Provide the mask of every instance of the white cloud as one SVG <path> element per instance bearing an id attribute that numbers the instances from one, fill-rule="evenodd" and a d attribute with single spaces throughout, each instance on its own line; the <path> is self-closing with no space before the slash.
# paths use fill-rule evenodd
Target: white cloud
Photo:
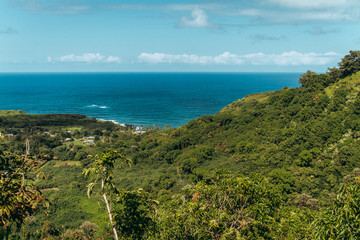
<path id="1" fill-rule="evenodd" d="M 183 27 L 202 28 L 210 28 L 214 27 L 214 25 L 208 22 L 208 17 L 204 10 L 198 9 L 194 9 L 191 14 L 191 18 L 187 17 L 182 17 L 179 23 L 178 24 L 179 27 Z"/>
<path id="2" fill-rule="evenodd" d="M 275 23 L 287 23 L 310 22 L 314 21 L 319 22 L 325 22 L 334 21 L 338 22 L 340 21 L 344 22 L 349 21 L 356 21 L 359 19 L 359 15 L 357 12 L 348 10 L 349 11 L 345 11 L 340 9 L 330 10 L 295 10 L 291 12 L 287 12 L 279 10 L 271 10 L 249 9 L 245 9 L 241 10 L 237 10 L 229 14 L 232 16 L 242 16 L 254 18 L 255 22 L 259 22 L 264 24 Z"/>
<path id="3" fill-rule="evenodd" d="M 229 52 L 224 52 L 224 53 L 219 55 L 212 58 L 212 62 L 216 64 L 233 65 L 240 65 L 244 63 L 244 60 L 239 56 L 235 54 L 233 54 Z"/>
<path id="4" fill-rule="evenodd" d="M 311 52 L 309 53 L 302 53 L 295 51 L 291 51 L 287 52 L 284 52 L 280 54 L 268 54 L 260 53 L 244 55 L 245 59 L 255 65 L 283 65 L 281 66 L 288 65 L 294 66 L 303 65 L 324 65 L 332 61 L 336 57 L 339 55 L 334 52 L 330 52 L 321 54 Z"/>
<path id="5" fill-rule="evenodd" d="M 58 58 L 53 58 L 49 56 L 47 59 L 48 62 L 69 62 L 88 63 L 118 63 L 122 62 L 120 57 L 112 56 L 105 57 L 99 53 L 86 53 L 82 55 L 69 54 L 69 55 L 62 56 Z"/>
<path id="6" fill-rule="evenodd" d="M 106 62 L 111 63 L 121 63 L 121 58 L 119 57 L 113 56 L 109 56 L 106 60 Z"/>
<path id="7" fill-rule="evenodd" d="M 141 53 L 137 59 L 141 62 L 153 64 L 166 63 L 177 63 L 198 64 L 209 64 L 211 61 L 211 57 L 205 56 L 200 56 L 192 54 L 188 54 L 176 55 L 160 53 Z"/>
<path id="8" fill-rule="evenodd" d="M 350 20 L 354 19 L 355 16 L 351 16 L 351 15 L 342 11 L 326 11 L 324 12 L 306 12 L 298 13 L 296 17 L 295 15 L 293 18 L 295 20 L 306 20 L 327 21 L 331 21 L 346 20 Z"/>
<path id="9" fill-rule="evenodd" d="M 208 65 L 212 64 L 221 65 L 240 65 L 244 64 L 261 65 L 280 65 L 284 66 L 289 65 L 289 66 L 308 65 L 324 65 L 333 61 L 335 57 L 339 57 L 337 53 L 333 52 L 324 53 L 320 54 L 316 53 L 302 53 L 295 51 L 290 51 L 288 52 L 284 52 L 280 54 L 270 54 L 258 53 L 242 55 L 232 54 L 234 53 L 226 52 L 216 56 L 200 56 L 193 54 L 187 54 L 177 55 L 161 53 L 141 53 L 138 57 L 139 62 L 151 64 L 165 64 L 163 63 L 172 64 L 176 63 L 191 64 L 195 64 Z"/>
<path id="10" fill-rule="evenodd" d="M 340 8 L 352 6 L 356 2 L 353 0 L 268 0 L 265 2 L 272 3 L 278 5 L 282 7 L 293 8 L 303 8 L 301 9 L 310 8 L 322 9 L 327 8 L 336 8 L 340 7 Z"/>
<path id="11" fill-rule="evenodd" d="M 64 56 L 60 57 L 60 62 L 83 62 L 87 63 L 96 62 L 102 62 L 105 57 L 98 53 L 86 53 L 81 56 L 77 56 L 73 54 L 71 54 Z"/>

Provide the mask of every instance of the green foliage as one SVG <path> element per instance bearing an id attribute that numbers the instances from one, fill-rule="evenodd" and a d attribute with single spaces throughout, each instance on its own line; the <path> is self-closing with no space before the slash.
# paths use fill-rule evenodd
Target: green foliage
<path id="1" fill-rule="evenodd" d="M 114 221 L 112 215 L 112 210 L 108 198 L 110 193 L 112 192 L 119 195 L 119 190 L 116 186 L 113 181 L 112 173 L 114 166 L 115 160 L 119 159 L 129 165 L 131 164 L 131 160 L 124 157 L 116 151 L 112 150 L 110 151 L 106 151 L 100 154 L 96 154 L 95 156 L 89 156 L 89 158 L 95 159 L 92 163 L 90 168 L 84 169 L 82 173 L 85 177 L 89 177 L 91 178 L 95 177 L 95 181 L 90 183 L 87 187 L 88 189 L 87 193 L 89 198 L 92 193 L 95 186 L 99 177 L 101 181 L 101 189 L 100 191 L 105 203 L 109 217 L 110 222 L 114 233 L 115 240 L 118 240 L 118 237 Z M 107 189 L 111 191 L 107 193 Z"/>
<path id="2" fill-rule="evenodd" d="M 19 111 L 11 110 L 0 110 L 0 116 L 7 116 L 22 115 L 27 113 L 25 111 L 17 110 Z"/>
<path id="3" fill-rule="evenodd" d="M 355 182 L 356 183 L 344 184 L 340 189 L 340 191 L 332 205 L 325 211 L 321 213 L 313 223 L 314 233 L 314 237 L 317 239 L 359 239 L 360 237 L 360 182 L 358 177 Z"/>
<path id="4" fill-rule="evenodd" d="M 89 183 L 88 188 L 88 196 L 90 197 L 92 193 L 96 183 L 99 177 L 103 181 L 102 186 L 102 193 L 104 192 L 104 188 L 107 188 L 116 193 L 118 193 L 118 190 L 112 180 L 113 179 L 112 174 L 115 162 L 115 160 L 120 160 L 130 165 L 132 160 L 124 157 L 116 151 L 112 150 L 111 151 L 107 151 L 100 154 L 96 154 L 95 156 L 89 155 L 89 158 L 94 160 L 91 165 L 91 167 L 83 170 L 82 174 L 86 177 L 95 178 L 95 182 Z"/>
<path id="5" fill-rule="evenodd" d="M 306 167 L 310 166 L 311 163 L 313 159 L 313 155 L 310 151 L 306 150 L 303 150 L 299 155 L 298 160 L 297 158 L 296 163 L 297 165 L 302 167 Z"/>
<path id="6" fill-rule="evenodd" d="M 275 169 L 269 173 L 269 175 L 271 183 L 272 183 L 282 190 L 282 191 L 280 192 L 289 194 L 295 190 L 295 179 L 291 172 L 287 171 L 284 169 Z"/>
<path id="7" fill-rule="evenodd" d="M 274 223 L 274 217 L 278 208 L 281 204 L 281 200 L 278 193 L 267 184 L 263 182 L 253 182 L 247 179 L 228 176 L 219 176 L 218 179 L 210 183 L 201 182 L 194 186 L 190 186 L 185 189 L 185 194 L 174 201 L 174 208 L 169 211 L 161 211 L 159 217 L 159 231 L 156 236 L 157 239 L 263 239 L 267 239 L 271 238 L 271 227 Z"/>
<path id="8" fill-rule="evenodd" d="M 89 131 L 94 132 L 101 129 L 112 130 L 117 129 L 117 126 L 113 123 L 109 121 L 105 122 L 96 120 L 97 119 L 87 117 L 83 115 L 77 114 L 27 114 L 22 111 L 16 111 L 6 112 L 2 111 L 2 114 L 0 111 L 0 128 L 16 128 L 37 129 L 45 127 L 68 127 L 75 128 L 73 127 L 83 128 Z"/>
<path id="9" fill-rule="evenodd" d="M 316 73 L 309 70 L 306 73 L 302 74 L 300 78 L 299 79 L 299 83 L 304 87 L 308 87 L 313 85 L 314 83 L 314 81 L 318 75 L 317 73 L 316 75 Z"/>
<path id="10" fill-rule="evenodd" d="M 80 229 L 82 229 L 86 238 L 88 239 L 92 239 L 93 238 L 95 233 L 98 228 L 99 227 L 95 224 L 88 221 L 85 221 L 80 227 Z"/>
<path id="11" fill-rule="evenodd" d="M 154 212 L 153 204 L 156 204 L 156 202 L 150 199 L 149 194 L 141 189 L 131 191 L 120 191 L 114 202 L 114 209 L 113 211 L 114 215 L 115 227 L 119 232 L 121 236 L 127 239 L 142 239 L 147 237 L 154 227 L 154 223 L 151 217 Z"/>
<path id="12" fill-rule="evenodd" d="M 252 144 L 246 141 L 243 141 L 239 142 L 236 146 L 236 152 L 241 153 L 239 154 L 247 153 L 251 153 L 255 148 L 256 147 Z"/>
<path id="13" fill-rule="evenodd" d="M 341 75 L 342 78 L 344 78 L 350 75 L 359 71 L 360 71 L 360 51 L 350 51 L 348 55 L 345 56 L 339 64 L 339 68 Z"/>
<path id="14" fill-rule="evenodd" d="M 11 222 L 15 222 L 19 224 L 23 223 L 26 217 L 29 216 L 42 208 L 48 208 L 49 204 L 44 195 L 34 183 L 35 179 L 39 177 L 44 177 L 42 173 L 38 171 L 39 163 L 29 155 L 20 155 L 0 150 L 0 221 L 0 227 L 7 227 Z"/>

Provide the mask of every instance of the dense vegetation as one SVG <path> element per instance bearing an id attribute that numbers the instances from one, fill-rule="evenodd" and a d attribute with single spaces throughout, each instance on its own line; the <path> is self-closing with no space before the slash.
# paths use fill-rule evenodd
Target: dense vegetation
<path id="1" fill-rule="evenodd" d="M 121 239 L 352 239 L 359 239 L 360 197 L 360 51 L 350 51 L 339 64 L 339 68 L 333 68 L 323 75 L 308 71 L 299 78 L 301 86 L 294 89 L 284 88 L 277 91 L 250 95 L 229 105 L 215 115 L 203 116 L 177 129 L 149 127 L 137 132 L 134 126 L 121 127 L 109 122 L 102 122 L 79 115 L 30 115 L 23 112 L 0 111 L 0 127 L 4 135 L 1 159 L 7 159 L 6 154 L 13 154 L 18 159 L 26 153 L 26 138 L 30 143 L 30 152 L 47 178 L 46 182 L 33 177 L 34 169 L 25 169 L 29 174 L 28 184 L 51 203 L 47 215 L 37 206 L 19 217 L 21 221 L 5 217 L 4 212 L 0 212 L 2 219 L 0 235 L 18 239 L 89 239 L 94 238 L 113 239 L 113 227 Z M 104 186 L 91 185 L 82 175 L 83 169 L 99 174 L 99 180 L 103 179 Z M 10 167 L 1 160 L 1 187 L 8 178 L 4 173 L 21 166 Z M 94 192 L 92 198 L 86 197 L 89 189 Z M 109 208 L 113 222 L 109 221 Z M 133 165 L 128 166 L 130 158 Z"/>

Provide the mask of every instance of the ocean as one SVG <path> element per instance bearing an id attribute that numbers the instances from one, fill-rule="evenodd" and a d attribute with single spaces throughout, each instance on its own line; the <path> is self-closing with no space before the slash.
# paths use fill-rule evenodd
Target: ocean
<path id="1" fill-rule="evenodd" d="M 165 126 L 178 127 L 203 115 L 214 114 L 229 104 L 249 94 L 281 89 L 285 87 L 299 87 L 298 79 L 301 73 L 19 73 L 1 73 L 0 78 L 1 93 L 0 98 L 0 110 L 23 110 L 29 113 L 37 114 L 52 113 L 74 113 L 105 120 L 110 120 L 120 124 L 130 124 L 138 126 L 150 126 L 155 124 L 161 127 Z"/>

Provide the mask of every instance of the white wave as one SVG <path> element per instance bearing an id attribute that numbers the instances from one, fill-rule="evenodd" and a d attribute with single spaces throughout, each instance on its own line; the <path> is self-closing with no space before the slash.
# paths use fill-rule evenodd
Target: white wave
<path id="1" fill-rule="evenodd" d="M 103 106 L 92 104 L 94 105 L 90 105 L 86 107 L 98 108 L 105 109 L 110 107 L 104 106 Z"/>
<path id="2" fill-rule="evenodd" d="M 126 124 L 122 123 L 120 124 L 118 121 L 114 120 L 98 119 L 102 121 L 109 121 L 115 123 L 113 124 L 117 124 L 121 126 L 126 126 Z"/>
<path id="3" fill-rule="evenodd" d="M 110 121 L 116 124 L 121 125 L 118 121 L 114 120 L 107 120 Z"/>

